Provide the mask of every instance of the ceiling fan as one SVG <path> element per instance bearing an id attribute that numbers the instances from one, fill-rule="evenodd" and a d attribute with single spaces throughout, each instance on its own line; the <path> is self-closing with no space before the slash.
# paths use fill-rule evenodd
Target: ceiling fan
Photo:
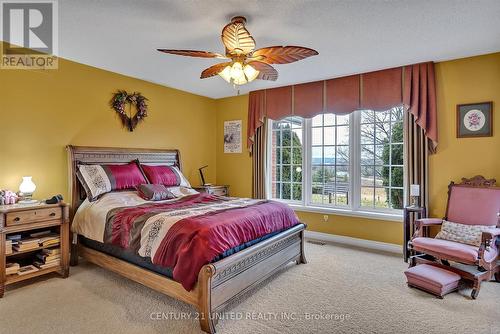
<path id="1" fill-rule="evenodd" d="M 276 81 L 278 77 L 278 71 L 269 64 L 287 64 L 320 54 L 316 51 L 309 48 L 297 46 L 275 46 L 267 47 L 255 50 L 256 45 L 254 39 L 245 26 L 246 18 L 241 16 L 236 16 L 223 28 L 221 36 L 225 49 L 225 55 L 207 51 L 161 49 L 157 49 L 158 51 L 170 54 L 185 56 L 205 58 L 216 58 L 229 60 L 226 62 L 214 65 L 204 70 L 201 74 L 200 78 L 202 79 L 218 75 L 228 82 L 237 85 L 243 85 L 256 79 Z"/>

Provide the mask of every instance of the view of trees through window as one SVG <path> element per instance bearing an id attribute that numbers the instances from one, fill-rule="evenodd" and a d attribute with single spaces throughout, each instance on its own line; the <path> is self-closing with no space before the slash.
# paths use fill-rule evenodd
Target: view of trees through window
<path id="1" fill-rule="evenodd" d="M 350 190 L 350 158 L 349 115 L 320 114 L 314 117 L 311 122 L 311 167 L 312 191 L 311 202 L 314 203 L 341 206 L 348 206 L 348 197 Z"/>
<path id="2" fill-rule="evenodd" d="M 302 134 L 303 122 L 302 118 L 298 117 L 290 117 L 280 121 L 273 122 L 271 139 L 272 145 L 272 154 L 271 152 L 272 166 L 271 176 L 272 182 L 271 187 L 272 197 L 282 199 L 299 201 L 302 200 L 302 162 L 303 146 L 302 142 L 303 138 Z"/>
<path id="3" fill-rule="evenodd" d="M 377 112 L 370 110 L 361 110 L 352 115 L 321 114 L 309 120 L 298 117 L 289 117 L 279 121 L 272 121 L 271 138 L 271 172 L 270 181 L 271 197 L 280 199 L 301 202 L 306 205 L 315 205 L 352 208 L 351 199 L 360 208 L 380 210 L 402 209 L 404 197 L 403 188 L 403 107 L 398 107 L 384 112 Z M 308 168 L 308 180 L 304 180 L 303 168 Z M 307 140 L 308 146 L 304 148 L 304 139 L 306 132 L 309 137 Z M 352 138 L 352 132 L 359 133 L 358 138 Z M 359 152 L 356 156 L 351 157 L 351 152 Z M 304 161 L 302 156 L 307 156 L 310 161 Z M 357 149 L 352 151 L 351 145 L 356 145 Z"/>
<path id="4" fill-rule="evenodd" d="M 380 208 L 402 209 L 403 205 L 403 110 L 401 107 L 382 112 L 376 112 L 369 110 L 365 110 L 361 111 L 360 123 L 360 131 L 361 157 L 360 161 L 361 173 L 361 207 Z"/>

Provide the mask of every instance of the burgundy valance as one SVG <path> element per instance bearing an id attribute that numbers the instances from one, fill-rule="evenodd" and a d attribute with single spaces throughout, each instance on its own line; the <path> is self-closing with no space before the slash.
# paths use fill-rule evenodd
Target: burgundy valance
<path id="1" fill-rule="evenodd" d="M 292 115 L 292 94 L 293 86 L 286 86 L 277 88 L 265 90 L 266 108 L 266 116 L 271 119 L 278 120 L 288 116 Z"/>
<path id="2" fill-rule="evenodd" d="M 311 118 L 323 111 L 324 99 L 324 80 L 315 82 L 300 84 L 293 86 L 294 97 L 293 102 L 294 107 L 293 112 L 294 115 L 299 115 L 305 118 Z"/>
<path id="3" fill-rule="evenodd" d="M 396 106 L 401 105 L 415 116 L 416 124 L 424 129 L 426 135 L 431 142 L 431 151 L 435 151 L 437 144 L 437 124 L 434 64 L 429 62 L 367 73 L 302 84 L 250 92 L 249 100 L 248 129 L 248 147 L 251 152 L 256 129 L 261 126 L 266 118 L 277 120 L 293 115 L 310 118 L 322 113 L 347 114 L 360 109 L 367 109 L 379 111 L 384 111 Z"/>
<path id="4" fill-rule="evenodd" d="M 337 78 L 325 81 L 326 89 L 326 97 L 325 106 L 327 112 L 338 114 L 346 114 L 350 113 L 354 110 L 359 109 L 360 105 L 360 75 L 352 75 L 354 76 L 349 76 Z"/>
<path id="5" fill-rule="evenodd" d="M 362 74 L 361 77 L 362 82 L 361 87 L 362 91 L 361 104 L 361 108 L 379 111 L 384 111 L 389 109 L 402 103 L 402 67 L 390 69 Z"/>

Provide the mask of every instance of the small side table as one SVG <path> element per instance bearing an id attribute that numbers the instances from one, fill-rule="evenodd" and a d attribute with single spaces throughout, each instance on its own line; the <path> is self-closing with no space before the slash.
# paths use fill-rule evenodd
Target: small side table
<path id="1" fill-rule="evenodd" d="M 5 286 L 39 276 L 54 272 L 58 272 L 63 278 L 67 278 L 69 274 L 69 207 L 66 203 L 51 204 L 40 203 L 22 205 L 18 204 L 0 206 L 0 298 L 4 296 Z M 60 263 L 55 266 L 42 269 L 23 275 L 14 274 L 6 276 L 6 267 L 7 259 L 16 258 L 16 262 L 29 264 L 37 260 L 36 253 L 46 248 L 56 248 L 56 245 L 50 245 L 46 246 L 40 245 L 36 247 L 20 251 L 9 251 L 7 254 L 6 239 L 7 235 L 12 234 L 23 234 L 26 238 L 30 233 L 46 230 L 57 231 L 59 235 Z"/>
<path id="2" fill-rule="evenodd" d="M 192 188 L 196 190 L 198 190 L 197 191 L 219 196 L 229 196 L 229 186 L 227 185 L 204 185 L 200 186 L 196 186 Z"/>
<path id="3" fill-rule="evenodd" d="M 409 255 L 408 248 L 408 243 L 413 235 L 415 230 L 415 223 L 414 225 L 415 220 L 423 218 L 427 216 L 425 207 L 413 206 L 408 206 L 404 208 L 404 224 L 403 228 L 404 236 L 403 250 L 404 262 L 408 262 Z M 423 231 L 424 235 L 426 235 L 427 231 Z"/>

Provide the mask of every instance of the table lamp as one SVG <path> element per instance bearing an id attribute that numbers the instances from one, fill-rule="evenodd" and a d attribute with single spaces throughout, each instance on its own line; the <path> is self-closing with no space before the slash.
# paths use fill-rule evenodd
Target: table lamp
<path id="1" fill-rule="evenodd" d="M 210 184 L 205 182 L 204 174 L 203 173 L 203 169 L 209 166 L 207 165 L 206 165 L 199 168 L 200 178 L 201 176 L 201 181 L 203 186 L 208 185 L 212 185 Z"/>
<path id="2" fill-rule="evenodd" d="M 22 177 L 23 180 L 19 187 L 19 191 L 22 193 L 23 199 L 18 202 L 18 203 L 23 204 L 30 204 L 35 203 L 38 201 L 32 199 L 32 196 L 35 190 L 36 190 L 36 186 L 32 180 L 32 176 L 26 176 Z"/>
<path id="3" fill-rule="evenodd" d="M 411 207 L 418 207 L 418 199 L 420 195 L 420 186 L 417 184 L 411 184 L 410 187 L 410 193 L 411 203 Z"/>

